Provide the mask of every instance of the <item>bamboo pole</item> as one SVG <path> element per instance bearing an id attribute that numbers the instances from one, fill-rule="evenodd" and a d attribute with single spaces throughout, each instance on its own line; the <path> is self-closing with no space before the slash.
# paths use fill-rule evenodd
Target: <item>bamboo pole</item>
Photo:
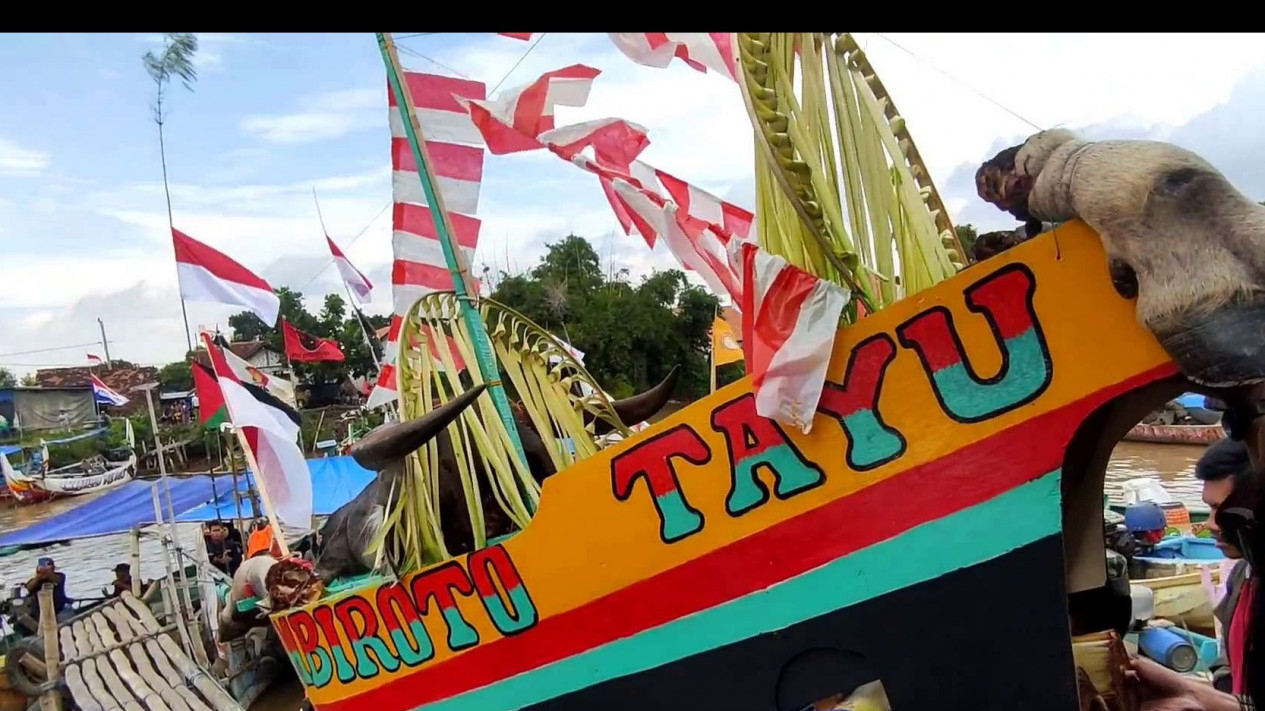
<path id="1" fill-rule="evenodd" d="M 60 692 L 55 688 L 61 677 L 59 643 L 56 615 L 53 605 L 53 585 L 45 582 L 38 594 L 38 601 L 40 612 L 40 626 L 44 645 L 46 676 L 49 688 L 40 695 L 39 704 L 41 711 L 60 711 L 62 707 Z"/>
<path id="2" fill-rule="evenodd" d="M 140 562 L 141 558 L 140 553 L 140 529 L 138 527 L 131 529 L 130 540 L 130 553 L 129 557 L 131 573 L 131 590 L 134 595 L 140 596 L 140 587 L 141 573 Z"/>
<path id="3" fill-rule="evenodd" d="M 465 324 L 474 346 L 477 365 L 524 471 L 528 470 L 526 457 L 502 382 L 494 353 L 484 323 L 472 297 L 475 292 L 473 278 L 463 255 L 455 242 L 449 216 L 442 196 L 433 183 L 432 162 L 428 153 L 409 87 L 402 77 L 403 73 L 396 48 L 390 33 L 376 33 L 390 83 L 396 97 L 403 124 L 416 162 L 421 183 L 445 257 Z M 535 505 L 525 496 L 530 513 L 534 513 Z"/>

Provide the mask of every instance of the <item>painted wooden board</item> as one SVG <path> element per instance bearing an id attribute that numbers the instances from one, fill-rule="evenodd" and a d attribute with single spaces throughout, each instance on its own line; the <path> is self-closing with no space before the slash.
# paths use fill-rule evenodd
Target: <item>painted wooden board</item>
<path id="1" fill-rule="evenodd" d="M 275 626 L 318 711 L 651 708 L 793 708 L 880 677 L 894 708 L 1077 709 L 1060 532 L 1060 473 L 1066 446 L 1087 414 L 1117 395 L 1177 373 L 1174 365 L 1112 288 L 1099 239 L 1082 224 L 1072 222 L 839 332 L 814 430 L 806 436 L 755 416 L 749 381 L 735 383 L 546 481 L 538 515 L 524 532 L 506 541 L 393 582 L 366 587 L 273 617 Z"/>

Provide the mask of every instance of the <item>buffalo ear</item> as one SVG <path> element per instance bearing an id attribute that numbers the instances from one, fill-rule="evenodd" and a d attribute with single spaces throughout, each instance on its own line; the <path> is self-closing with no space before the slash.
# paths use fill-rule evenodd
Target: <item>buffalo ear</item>
<path id="1" fill-rule="evenodd" d="M 380 426 L 353 445 L 350 453 L 357 463 L 368 470 L 379 471 L 416 450 L 441 432 L 454 420 L 487 388 L 482 384 L 463 393 L 459 396 L 421 417 L 405 422 L 391 423 Z"/>

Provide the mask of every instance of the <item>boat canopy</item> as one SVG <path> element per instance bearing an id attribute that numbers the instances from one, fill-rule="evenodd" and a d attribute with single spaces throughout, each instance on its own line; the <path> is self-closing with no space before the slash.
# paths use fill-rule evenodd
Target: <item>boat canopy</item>
<path id="1" fill-rule="evenodd" d="M 155 523 L 151 490 L 157 485 L 163 512 L 167 511 L 166 493 L 160 480 L 133 480 L 56 516 L 0 536 L 0 546 L 35 546 L 60 541 L 116 534 Z M 199 522 L 237 517 L 237 509 L 232 492 L 232 476 L 228 474 L 170 477 L 172 505 L 180 522 Z M 349 455 L 307 460 L 313 481 L 314 513 L 321 516 L 328 515 L 353 498 L 374 479 L 374 472 L 362 468 Z M 239 489 L 244 492 L 254 479 L 248 471 L 245 476 L 239 477 Z M 248 499 L 242 503 L 242 516 L 254 516 Z"/>

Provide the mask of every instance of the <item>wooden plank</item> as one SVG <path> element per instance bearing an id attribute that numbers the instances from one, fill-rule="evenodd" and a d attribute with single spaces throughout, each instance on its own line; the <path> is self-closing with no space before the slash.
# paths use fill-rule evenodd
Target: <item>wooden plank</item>
<path id="1" fill-rule="evenodd" d="M 52 687 L 61 679 L 58 627 L 53 605 L 53 585 L 45 582 L 38 594 L 40 617 L 39 623 L 44 644 L 45 662 L 47 673 L 47 680 Z M 60 711 L 63 707 L 61 693 L 51 688 L 40 695 L 39 704 L 41 711 Z"/>

